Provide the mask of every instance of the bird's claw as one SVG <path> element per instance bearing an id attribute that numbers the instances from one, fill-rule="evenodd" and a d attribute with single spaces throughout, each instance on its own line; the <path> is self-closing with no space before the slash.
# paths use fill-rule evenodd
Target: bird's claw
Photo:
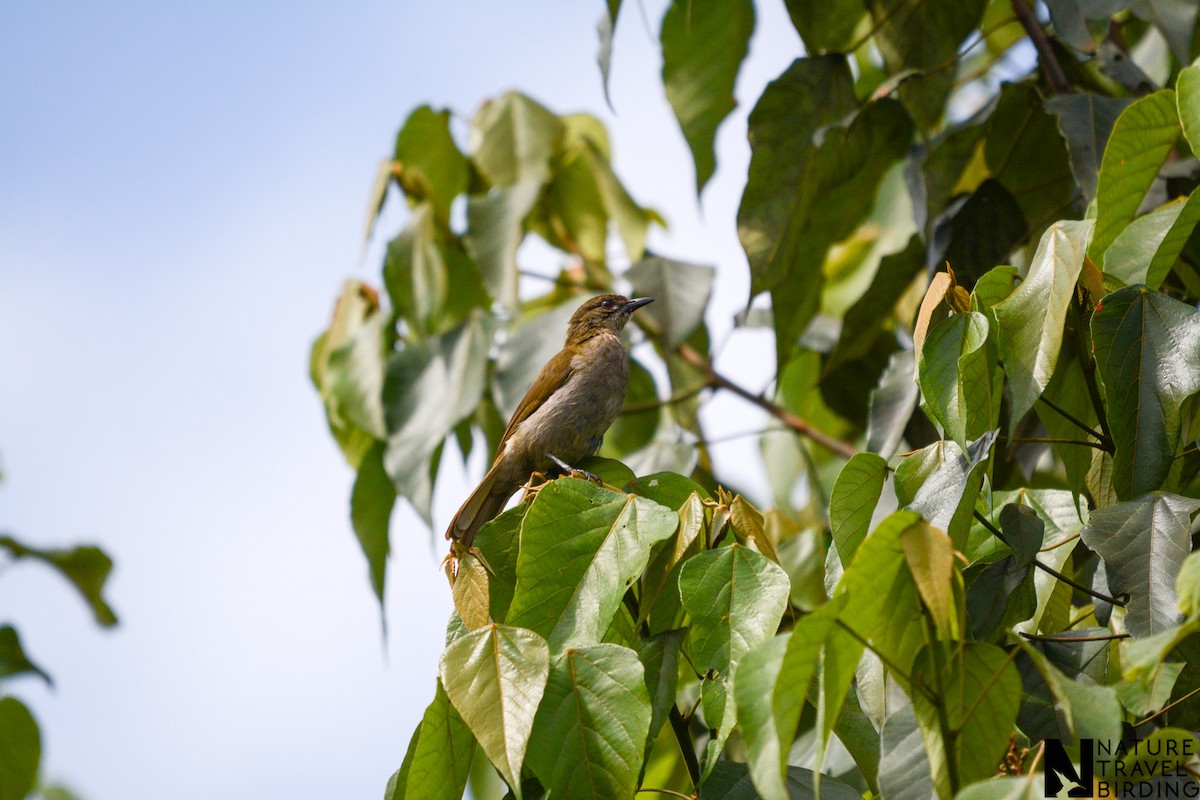
<path id="1" fill-rule="evenodd" d="M 521 501 L 523 503 L 531 501 L 541 489 L 549 483 L 549 480 L 545 474 L 536 471 L 531 474 L 529 480 L 521 486 L 524 490 Z"/>
<path id="2" fill-rule="evenodd" d="M 598 485 L 603 485 L 603 480 L 595 474 L 578 468 L 573 468 L 568 473 L 570 477 L 575 478 L 583 479 Z"/>
<path id="3" fill-rule="evenodd" d="M 468 556 L 473 557 L 492 575 L 496 574 L 478 547 L 473 545 L 465 546 L 458 540 L 452 540 L 449 551 L 442 561 L 440 567 L 446 574 L 452 585 L 458 572 L 458 566 L 461 561 Z"/>

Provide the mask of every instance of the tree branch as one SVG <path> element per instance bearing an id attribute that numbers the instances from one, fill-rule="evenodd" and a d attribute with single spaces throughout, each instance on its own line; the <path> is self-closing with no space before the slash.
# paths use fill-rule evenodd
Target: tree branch
<path id="1" fill-rule="evenodd" d="M 1065 74 L 1054 53 L 1049 39 L 1026 0 L 1011 0 L 1012 9 L 1035 47 L 1043 74 L 1052 92 L 1056 94 L 1063 94 L 1069 92 L 1070 86 Z"/>

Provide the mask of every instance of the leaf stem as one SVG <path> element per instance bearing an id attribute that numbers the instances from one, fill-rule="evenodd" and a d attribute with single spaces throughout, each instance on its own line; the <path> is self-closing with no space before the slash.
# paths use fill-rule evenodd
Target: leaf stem
<path id="1" fill-rule="evenodd" d="M 698 791 L 701 775 L 699 763 L 688 730 L 687 723 L 683 718 L 677 706 L 672 704 L 669 713 L 669 720 L 694 789 Z"/>
<path id="2" fill-rule="evenodd" d="M 1038 443 L 1049 444 L 1063 444 L 1084 446 L 1107 452 L 1107 449 L 1103 443 L 1084 440 L 1061 438 L 1037 437 L 1011 437 L 1006 440 L 1014 444 Z"/>
<path id="3" fill-rule="evenodd" d="M 1063 642 L 1070 643 L 1077 642 L 1110 641 L 1130 638 L 1129 633 L 1096 635 L 1092 636 L 1075 637 L 1050 635 L 1038 635 L 1019 632 L 1019 635 L 1026 639 L 1031 641 L 1052 642 Z"/>
<path id="4" fill-rule="evenodd" d="M 1035 47 L 1043 74 L 1052 92 L 1056 94 L 1065 94 L 1071 89 L 1065 74 L 1054 53 L 1049 39 L 1039 23 L 1035 14 L 1025 0 L 1011 0 L 1011 7 Z"/>
<path id="5" fill-rule="evenodd" d="M 1132 724 L 1135 728 L 1153 720 L 1165 713 L 1170 709 L 1183 702 L 1200 692 L 1199 686 L 1178 699 L 1168 704 L 1158 711 L 1151 715 Z"/>
<path id="6" fill-rule="evenodd" d="M 886 656 L 872 645 L 869 641 L 840 619 L 835 619 L 835 623 L 880 659 L 887 668 L 910 685 L 919 688 L 929 701 L 934 703 L 934 699 L 930 694 L 928 688 L 915 682 L 910 674 L 901 669 Z"/>
<path id="7" fill-rule="evenodd" d="M 1042 402 L 1050 408 L 1075 425 L 1083 431 L 1098 440 L 1103 442 L 1103 436 L 1095 431 L 1092 427 L 1083 422 L 1056 404 L 1049 400 L 1044 396 L 1039 396 L 1038 400 Z"/>
<path id="8" fill-rule="evenodd" d="M 1119 600 L 1095 591 L 1069 578 L 1063 574 L 1035 558 L 1032 563 L 1036 567 L 1078 590 L 1095 598 L 1123 608 L 1125 607 L 1125 603 Z M 976 509 L 973 513 L 975 518 L 979 522 L 995 536 L 1003 542 L 1009 544 L 1001 531 Z"/>
<path id="9" fill-rule="evenodd" d="M 1103 434 L 1101 440 L 1110 454 L 1115 452 L 1114 442 L 1108 422 L 1105 408 L 1095 376 L 1096 362 L 1085 335 L 1085 318 L 1078 292 L 1073 292 L 1071 302 L 1074 319 L 1077 349 L 1089 396 L 1095 410 Z"/>

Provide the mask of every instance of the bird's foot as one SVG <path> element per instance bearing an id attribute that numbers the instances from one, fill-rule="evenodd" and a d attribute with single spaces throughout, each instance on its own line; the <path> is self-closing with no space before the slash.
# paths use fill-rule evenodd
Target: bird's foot
<path id="1" fill-rule="evenodd" d="M 524 490 L 521 500 L 522 503 L 531 501 L 541 489 L 545 487 L 549 482 L 549 478 L 541 472 L 534 472 L 531 474 L 529 480 L 521 486 Z"/>
<path id="2" fill-rule="evenodd" d="M 547 453 L 548 458 L 565 474 L 574 478 L 580 478 L 603 486 L 603 482 L 600 477 L 588 471 L 576 468 L 571 466 L 551 453 Z"/>
<path id="3" fill-rule="evenodd" d="M 467 557 L 474 557 L 492 576 L 496 574 L 478 547 L 473 545 L 467 546 L 458 540 L 452 540 L 449 551 L 442 561 L 440 567 L 446 574 L 452 586 L 458 571 L 459 563 Z"/>

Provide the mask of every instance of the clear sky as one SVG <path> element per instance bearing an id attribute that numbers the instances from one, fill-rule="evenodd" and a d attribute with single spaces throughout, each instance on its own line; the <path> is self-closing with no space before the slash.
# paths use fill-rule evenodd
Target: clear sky
<path id="1" fill-rule="evenodd" d="M 487 97 L 518 87 L 560 113 L 590 110 L 610 125 L 617 167 L 636 199 L 663 212 L 672 228 L 650 239 L 657 251 L 719 266 L 713 326 L 719 338 L 746 299 L 748 280 L 733 222 L 747 164 L 746 106 L 801 50 L 780 3 L 764 3 L 738 92 L 744 103 L 719 132 L 718 173 L 698 205 L 689 155 L 663 96 L 655 39 L 664 1 L 626 2 L 613 57 L 614 116 L 604 104 L 595 57 L 600 0 L 345 3 L 317 2 L 94 3 L 0 1 L 0 444 L 6 480 L 0 487 L 0 529 L 38 546 L 100 543 L 117 562 L 108 593 L 122 625 L 102 633 L 67 584 L 37 565 L 0 566 L 0 620 L 17 624 L 27 649 L 57 680 L 53 691 L 28 678 L 5 684 L 31 706 L 44 731 L 44 774 L 93 800 L 156 798 L 379 797 L 432 693 L 450 598 L 437 566 L 443 545 L 404 507 L 393 516 L 393 557 L 388 574 L 389 641 L 381 642 L 378 610 L 347 518 L 351 472 L 325 429 L 322 408 L 307 379 L 308 347 L 327 322 L 340 282 L 349 275 L 380 284 L 379 251 L 404 218 L 394 205 L 364 257 L 361 234 L 371 181 L 407 112 L 423 101 L 452 108 L 465 121 Z M 767 383 L 773 345 L 765 334 L 738 332 L 718 362 L 757 391 Z M 763 486 L 752 437 L 718 449 L 742 485 Z M 710 412 L 717 431 L 752 431 L 763 418 L 735 399 L 721 398 Z M 448 457 L 434 510 L 446 521 L 465 491 L 462 463 Z"/>

